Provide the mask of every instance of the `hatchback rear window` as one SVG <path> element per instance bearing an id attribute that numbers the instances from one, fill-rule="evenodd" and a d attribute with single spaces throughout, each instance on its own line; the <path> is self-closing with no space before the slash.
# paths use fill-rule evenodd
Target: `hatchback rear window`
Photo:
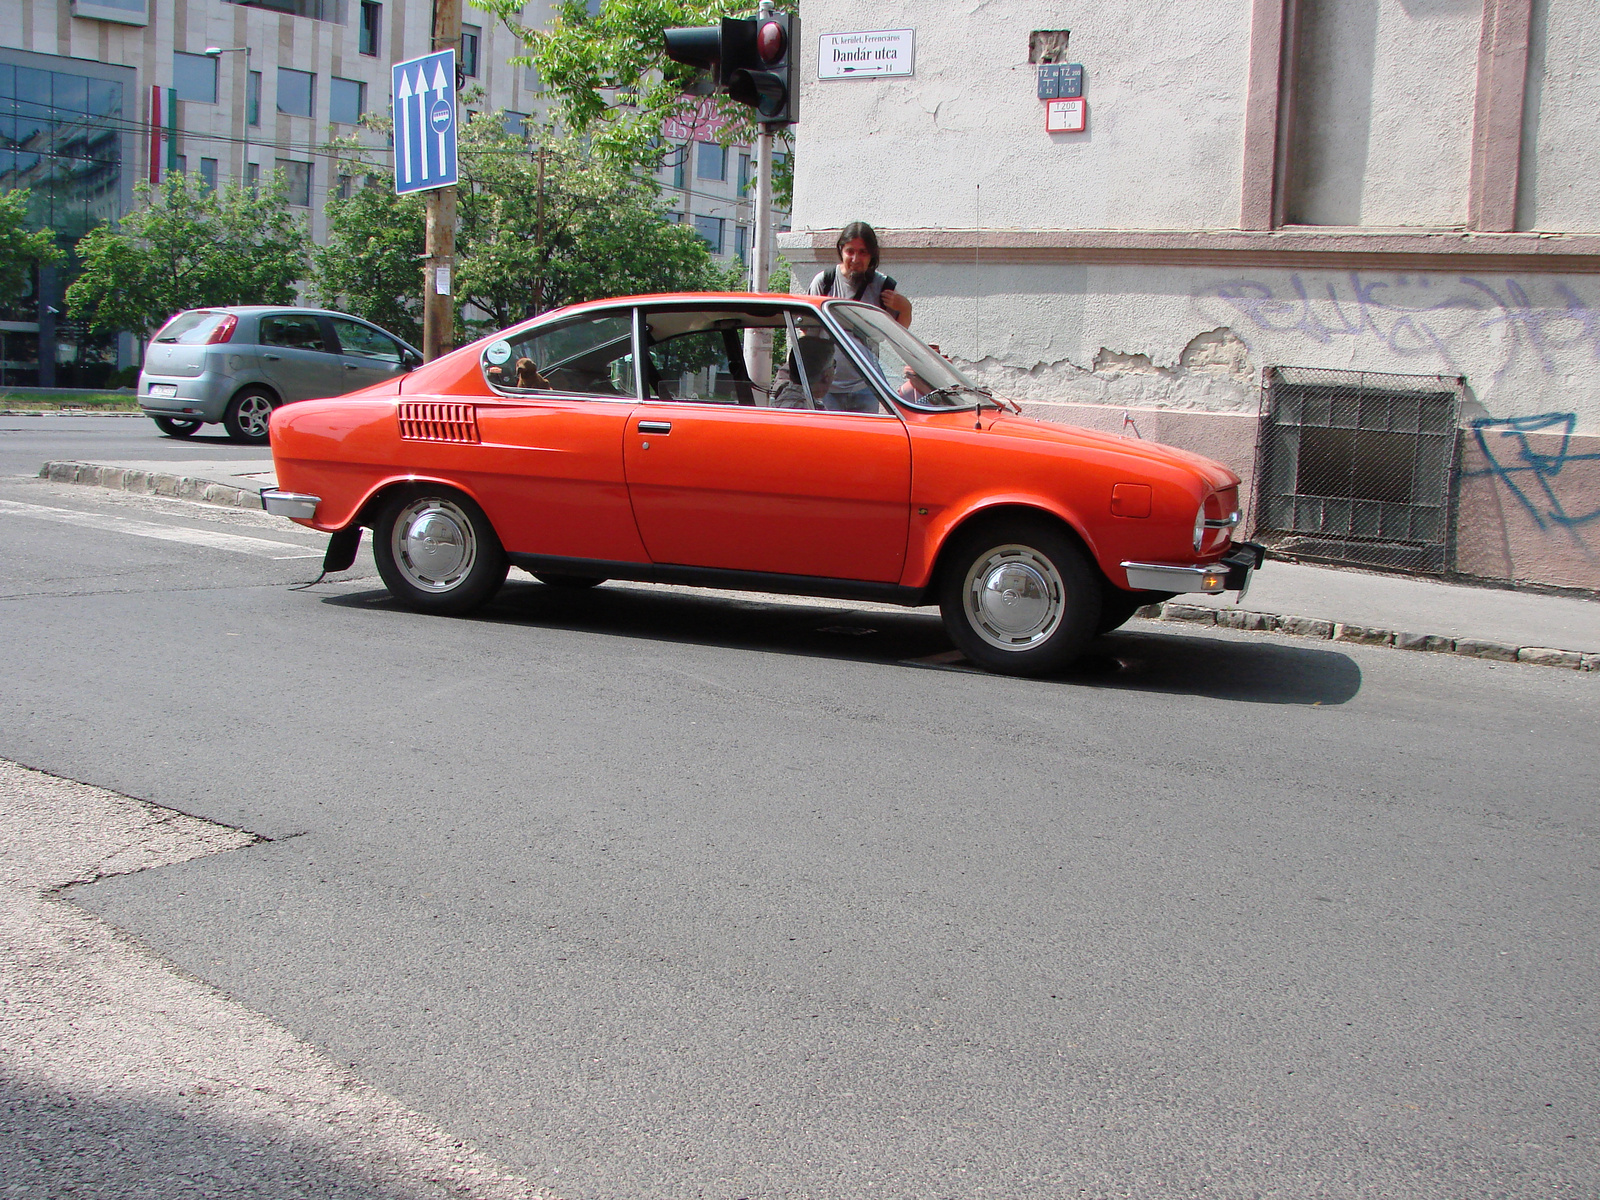
<path id="1" fill-rule="evenodd" d="M 205 310 L 197 310 L 178 314 L 162 328 L 154 340 L 159 343 L 192 344 L 203 344 L 221 321 L 226 318 L 227 313 Z"/>

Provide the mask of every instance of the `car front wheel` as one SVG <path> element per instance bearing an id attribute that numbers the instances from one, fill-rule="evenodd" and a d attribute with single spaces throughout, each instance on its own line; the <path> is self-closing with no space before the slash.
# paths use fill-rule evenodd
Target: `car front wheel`
<path id="1" fill-rule="evenodd" d="M 275 398 L 264 390 L 253 388 L 245 388 L 232 398 L 224 414 L 223 423 L 231 439 L 236 442 L 253 445 L 267 444 L 269 439 L 269 419 L 276 405 Z"/>
<path id="2" fill-rule="evenodd" d="M 466 496 L 441 488 L 409 488 L 386 502 L 375 525 L 374 552 L 379 572 L 390 592 L 404 605 L 416 611 L 445 615 L 463 615 L 489 600 L 504 582 L 509 564 L 497 535 L 481 509 Z"/>
<path id="3" fill-rule="evenodd" d="M 167 436 L 174 438 L 185 439 L 193 436 L 202 426 L 202 422 L 197 420 L 184 420 L 159 416 L 152 419 L 159 430 Z"/>
<path id="4" fill-rule="evenodd" d="M 1044 520 L 1021 519 L 1008 523 L 992 523 L 960 536 L 947 558 L 938 592 L 944 625 L 958 648 L 973 662 L 997 673 L 1035 677 L 1060 670 L 1073 661 L 1097 632 L 1101 618 L 1101 589 L 1098 573 L 1071 536 Z"/>

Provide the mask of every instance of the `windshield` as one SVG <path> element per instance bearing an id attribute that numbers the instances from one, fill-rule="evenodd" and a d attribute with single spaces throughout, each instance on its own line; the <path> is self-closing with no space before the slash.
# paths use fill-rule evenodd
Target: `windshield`
<path id="1" fill-rule="evenodd" d="M 989 395 L 937 352 L 910 333 L 884 310 L 863 304 L 847 302 L 826 305 L 826 312 L 839 323 L 843 331 L 892 394 L 915 407 L 943 409 L 971 408 Z"/>

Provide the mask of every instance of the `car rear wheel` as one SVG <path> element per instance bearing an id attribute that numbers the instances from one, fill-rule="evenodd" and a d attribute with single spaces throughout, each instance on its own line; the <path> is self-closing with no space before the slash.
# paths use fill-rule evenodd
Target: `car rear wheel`
<path id="1" fill-rule="evenodd" d="M 245 388 L 233 397 L 224 414 L 223 423 L 231 439 L 239 443 L 254 445 L 267 444 L 269 439 L 268 423 L 273 410 L 277 405 L 276 398 L 264 390 L 256 388 Z"/>
<path id="2" fill-rule="evenodd" d="M 1098 630 L 1101 618 L 1100 576 L 1071 536 L 1044 520 L 1019 519 L 1011 522 L 990 524 L 961 535 L 947 556 L 938 593 L 944 625 L 958 648 L 975 663 L 997 673 L 1035 677 L 1062 669 L 1075 659 Z"/>
<path id="3" fill-rule="evenodd" d="M 533 575 L 538 581 L 548 586 L 569 589 L 586 589 L 598 586 L 606 582 L 605 578 L 549 573 L 537 573 Z"/>
<path id="4" fill-rule="evenodd" d="M 158 429 L 167 436 L 175 438 L 185 439 L 193 436 L 201 428 L 203 423 L 197 420 L 184 420 L 159 416 L 152 418 Z"/>
<path id="5" fill-rule="evenodd" d="M 390 592 L 402 603 L 415 611 L 458 616 L 477 608 L 492 597 L 505 580 L 509 564 L 497 535 L 481 509 L 470 499 L 449 489 L 422 487 L 400 491 L 385 504 L 375 525 L 374 552 L 379 572 Z"/>

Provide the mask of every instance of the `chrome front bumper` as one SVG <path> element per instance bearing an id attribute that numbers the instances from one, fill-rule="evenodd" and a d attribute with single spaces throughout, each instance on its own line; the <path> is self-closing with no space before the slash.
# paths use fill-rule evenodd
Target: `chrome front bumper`
<path id="1" fill-rule="evenodd" d="M 1254 543 L 1239 543 L 1218 563 L 1201 566 L 1126 562 L 1121 564 L 1127 574 L 1129 587 L 1134 590 L 1176 593 L 1190 592 L 1219 593 L 1232 590 L 1243 592 L 1248 588 L 1251 573 L 1259 568 L 1264 558 L 1264 548 Z"/>
<path id="2" fill-rule="evenodd" d="M 307 521 L 314 517 L 316 508 L 320 502 L 320 497 L 308 494 L 289 492 L 274 488 L 265 488 L 261 493 L 263 507 L 268 514 Z"/>

